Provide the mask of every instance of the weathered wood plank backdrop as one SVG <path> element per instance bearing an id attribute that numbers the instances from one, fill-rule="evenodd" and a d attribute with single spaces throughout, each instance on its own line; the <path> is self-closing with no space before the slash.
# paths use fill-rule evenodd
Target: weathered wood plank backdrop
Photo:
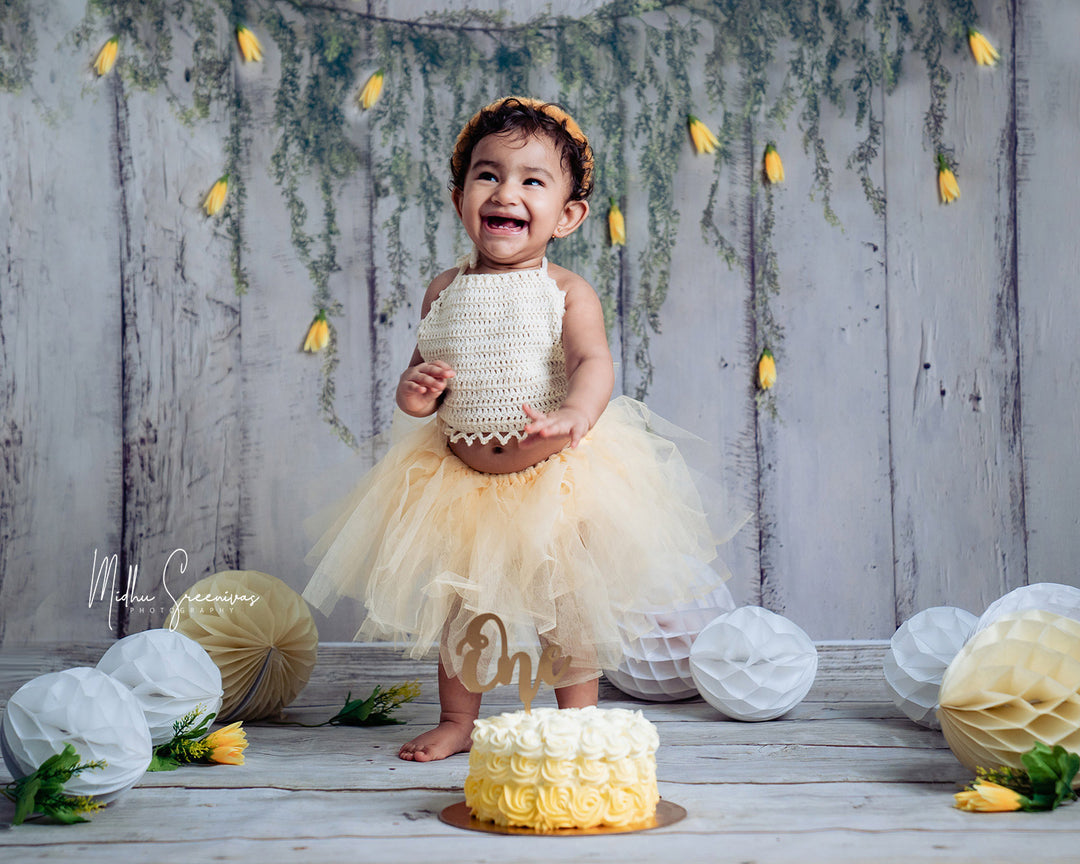
<path id="1" fill-rule="evenodd" d="M 131 70 L 97 79 L 88 65 L 111 25 L 80 0 L 46 4 L 7 3 L 3 25 L 3 67 L 22 82 L 0 94 L 0 226 L 0 522 L 0 645 L 100 637 L 162 623 L 170 599 L 202 576 L 225 568 L 259 568 L 302 588 L 307 576 L 303 519 L 374 460 L 391 417 L 393 385 L 409 353 L 426 272 L 449 264 L 462 242 L 444 205 L 433 235 L 430 214 L 400 205 L 381 173 L 402 141 L 422 142 L 416 183 L 442 185 L 451 135 L 430 142 L 430 116 L 465 116 L 487 97 L 523 87 L 546 98 L 560 97 L 559 56 L 520 57 L 443 93 L 424 88 L 422 41 L 397 45 L 413 70 L 414 105 L 381 134 L 351 99 L 387 47 L 362 34 L 352 42 L 351 81 L 337 107 L 353 161 L 328 187 L 293 163 L 294 200 L 308 208 L 304 250 L 273 165 L 284 149 L 280 79 L 316 62 L 273 24 L 316 16 L 326 31 L 376 17 L 413 19 L 455 8 L 445 0 L 248 4 L 247 13 L 267 52 L 263 63 L 240 63 L 231 38 L 229 3 L 177 4 L 147 41 L 169 39 L 171 62 L 154 89 L 139 86 Z M 924 69 L 909 54 L 895 90 L 870 100 L 882 134 L 869 179 L 888 199 L 876 216 L 844 159 L 868 133 L 845 112 L 823 104 L 820 125 L 835 168 L 831 198 L 840 226 L 825 221 L 796 111 L 781 130 L 759 110 L 735 122 L 729 162 L 693 157 L 686 141 L 671 154 L 677 227 L 660 332 L 647 333 L 652 372 L 645 401 L 662 414 L 718 443 L 736 499 L 756 512 L 728 553 L 736 597 L 785 613 L 817 639 L 882 638 L 921 607 L 950 603 L 978 612 L 1007 589 L 1038 580 L 1080 585 L 1080 459 L 1076 274 L 1080 259 L 1071 231 L 1080 209 L 1067 169 L 1077 155 L 1080 7 L 1071 0 L 987 0 L 973 5 L 1004 58 L 997 70 L 981 69 L 947 46 L 947 137 L 960 158 L 963 198 L 947 208 L 938 203 L 924 119 L 930 87 Z M 625 393 L 647 383 L 634 361 L 644 337 L 632 314 L 648 272 L 649 212 L 639 195 L 650 168 L 631 130 L 644 99 L 679 101 L 673 93 L 627 87 L 608 94 L 610 120 L 593 133 L 602 148 L 624 148 L 620 186 L 629 227 L 629 245 L 606 260 L 590 252 L 605 244 L 602 199 L 576 253 L 594 281 L 605 260 L 616 268 L 611 337 Z M 325 287 L 336 302 L 335 411 L 358 441 L 351 451 L 320 414 L 321 361 L 298 350 L 312 310 L 312 261 L 325 251 L 335 229 Z M 769 403 L 757 398 L 753 372 L 761 340 L 757 307 L 774 254 L 779 286 L 768 307 L 784 338 L 775 345 L 781 377 Z M 627 15 L 612 56 L 644 64 L 651 34 L 687 24 L 677 8 Z M 501 25 L 462 31 L 461 38 L 486 57 L 498 48 L 500 27 L 533 20 L 548 4 L 487 1 L 473 6 L 503 12 Z M 139 566 L 136 595 L 128 604 L 89 603 L 95 564 L 116 553 L 121 587 L 128 569 Z M 200 200 L 226 164 L 234 165 L 230 203 L 240 218 L 206 219 Z M 772 136 L 786 159 L 787 183 L 771 190 L 759 182 L 761 147 Z M 713 223 L 732 243 L 739 263 L 729 269 L 697 224 L 712 202 Z M 324 639 L 351 638 L 356 610 L 344 609 L 319 625 Z M 192 55 L 222 57 L 220 73 L 208 86 L 190 73 Z M 401 281 L 399 253 L 383 230 L 395 218 L 411 242 Z M 202 85 L 215 92 L 202 118 L 186 114 Z M 695 105 L 708 106 L 701 69 L 689 75 Z M 582 17 L 604 3 L 551 4 Z M 778 61 L 769 72 L 773 87 L 787 72 Z M 209 46 L 198 16 L 216 26 Z M 909 0 L 916 27 L 924 4 Z M 236 267 L 249 288 L 237 295 Z"/>

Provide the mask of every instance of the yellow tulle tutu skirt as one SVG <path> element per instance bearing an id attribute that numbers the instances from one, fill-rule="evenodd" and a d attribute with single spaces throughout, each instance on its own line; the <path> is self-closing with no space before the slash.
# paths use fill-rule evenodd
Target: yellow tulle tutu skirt
<path id="1" fill-rule="evenodd" d="M 709 524 L 700 495 L 677 445 L 652 430 L 657 421 L 643 404 L 622 396 L 613 400 L 583 442 L 519 473 L 500 475 L 477 473 L 452 454 L 437 421 L 429 421 L 397 441 L 351 494 L 307 558 L 317 566 L 303 597 L 327 614 L 342 596 L 361 602 L 367 614 L 355 637 L 407 643 L 409 655 L 419 659 L 437 648 L 449 673 L 460 674 L 462 655 L 457 649 L 472 618 L 493 611 L 506 625 L 510 653 L 525 650 L 536 664 L 541 647 L 552 642 L 574 661 L 560 685 L 596 678 L 602 669 L 619 665 L 622 636 L 637 636 L 654 626 L 641 610 L 663 609 L 708 593 L 724 575 L 714 562 L 721 537 Z M 504 646 L 489 646 L 497 654 Z"/>

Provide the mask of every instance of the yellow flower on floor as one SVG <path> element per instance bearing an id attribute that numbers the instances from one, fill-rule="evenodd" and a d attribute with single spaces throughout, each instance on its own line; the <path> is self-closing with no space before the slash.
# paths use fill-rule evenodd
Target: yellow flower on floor
<path id="1" fill-rule="evenodd" d="M 611 246 L 624 246 L 626 242 L 626 230 L 624 217 L 614 198 L 612 197 L 608 217 L 608 222 L 610 237 Z"/>
<path id="2" fill-rule="evenodd" d="M 98 53 L 92 66 L 99 77 L 106 75 L 110 72 L 115 64 L 118 54 L 118 37 L 114 36 L 105 43 Z"/>
<path id="3" fill-rule="evenodd" d="M 209 216 L 215 216 L 220 212 L 224 205 L 228 190 L 228 182 L 229 176 L 227 173 L 217 180 L 205 198 L 202 206 L 205 212 Z"/>
<path id="4" fill-rule="evenodd" d="M 317 316 L 313 319 L 306 336 L 302 350 L 309 352 L 317 352 L 325 348 L 329 341 L 329 326 L 324 309 L 320 311 Z"/>
<path id="5" fill-rule="evenodd" d="M 766 390 L 770 389 L 775 385 L 777 378 L 777 374 L 775 360 L 773 355 L 769 349 L 765 348 L 761 354 L 758 365 L 758 385 L 761 390 Z"/>
<path id="6" fill-rule="evenodd" d="M 988 781 L 976 781 L 971 788 L 955 794 L 956 807 L 962 810 L 974 812 L 1003 812 L 1019 810 L 1023 806 L 1024 800 L 1020 793 L 1007 787 Z"/>
<path id="7" fill-rule="evenodd" d="M 999 53 L 980 31 L 972 27 L 968 27 L 968 41 L 971 52 L 977 64 L 987 66 L 995 66 L 1000 58 Z"/>
<path id="8" fill-rule="evenodd" d="M 250 29 L 243 25 L 237 25 L 236 30 L 237 41 L 242 55 L 246 62 L 257 61 L 261 61 L 262 57 L 262 47 L 258 39 Z"/>
<path id="9" fill-rule="evenodd" d="M 384 78 L 384 72 L 380 69 L 371 75 L 365 84 L 360 93 L 357 101 L 362 109 L 367 110 L 373 107 L 380 97 L 383 88 Z"/>
<path id="10" fill-rule="evenodd" d="M 688 115 L 688 123 L 690 135 L 697 154 L 706 153 L 714 153 L 717 145 L 719 143 L 718 139 L 714 134 L 700 119 L 693 115 Z"/>
<path id="11" fill-rule="evenodd" d="M 764 168 L 765 174 L 771 184 L 775 184 L 783 182 L 785 178 L 783 164 L 774 144 L 771 142 L 766 145 L 764 157 Z"/>
<path id="12" fill-rule="evenodd" d="M 938 165 L 938 186 L 941 203 L 948 204 L 960 198 L 960 191 L 957 179 L 944 155 L 939 153 L 937 157 Z"/>
<path id="13" fill-rule="evenodd" d="M 243 751 L 247 746 L 246 732 L 241 728 L 241 720 L 220 729 L 213 731 L 202 740 L 211 749 L 207 756 L 210 761 L 222 764 L 243 765 L 244 761 Z"/>

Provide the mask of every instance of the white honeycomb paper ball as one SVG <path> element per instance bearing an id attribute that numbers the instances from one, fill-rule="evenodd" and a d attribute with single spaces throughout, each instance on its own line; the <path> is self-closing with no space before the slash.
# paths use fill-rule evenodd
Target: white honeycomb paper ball
<path id="1" fill-rule="evenodd" d="M 167 742 L 173 737 L 175 721 L 201 706 L 200 715 L 219 712 L 223 696 L 221 672 L 206 650 L 191 638 L 169 629 L 153 629 L 129 635 L 115 643 L 105 652 L 96 667 L 127 686 L 138 700 L 146 717 L 154 746 Z"/>
<path id="2" fill-rule="evenodd" d="M 617 669 L 605 671 L 606 677 L 620 690 L 633 698 L 654 701 L 670 701 L 698 696 L 698 691 L 693 681 L 689 657 L 694 641 L 703 628 L 719 615 L 734 609 L 734 601 L 726 585 L 721 584 L 706 596 L 667 610 L 653 610 L 645 613 L 652 628 L 636 638 L 623 629 L 623 657 Z"/>
<path id="3" fill-rule="evenodd" d="M 979 632 L 1003 616 L 1030 609 L 1037 609 L 1055 613 L 1080 622 L 1080 588 L 1057 583 L 1034 583 L 1013 590 L 991 603 L 978 621 L 975 632 Z"/>
<path id="4" fill-rule="evenodd" d="M 73 777 L 65 786 L 67 794 L 93 796 L 105 802 L 110 801 L 135 784 L 144 774 L 151 760 L 152 746 L 148 725 L 139 702 L 128 688 L 100 670 L 89 667 L 77 667 L 42 675 L 21 686 L 8 701 L 0 731 L 0 749 L 9 772 L 17 779 L 32 773 L 50 756 L 61 753 L 68 742 L 73 746 L 82 762 L 106 760 L 106 767 L 85 770 Z"/>
<path id="5" fill-rule="evenodd" d="M 974 631 L 977 619 L 971 612 L 954 607 L 941 606 L 926 609 L 913 616 L 894 633 L 884 660 L 884 674 L 896 705 L 913 721 L 929 728 L 940 729 L 936 715 L 940 685 L 944 671 Z"/>
<path id="6" fill-rule="evenodd" d="M 745 606 L 720 616 L 703 629 L 695 641 L 690 657 L 692 677 L 702 697 L 719 712 L 733 719 L 755 721 L 774 719 L 789 711 L 805 697 L 814 681 L 818 660 L 816 648 L 806 633 L 790 620 L 761 607 Z"/>

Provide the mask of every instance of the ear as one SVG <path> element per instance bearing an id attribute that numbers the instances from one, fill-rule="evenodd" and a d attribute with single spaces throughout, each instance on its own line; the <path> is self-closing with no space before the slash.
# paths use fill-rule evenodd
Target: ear
<path id="1" fill-rule="evenodd" d="M 451 191 L 451 197 L 453 205 L 460 220 L 462 217 L 462 201 L 463 193 L 461 189 L 453 188 Z"/>
<path id="2" fill-rule="evenodd" d="M 568 236 L 580 226 L 588 214 L 589 208 L 588 202 L 583 200 L 568 200 L 565 205 L 553 235 L 553 239 L 560 239 Z"/>

